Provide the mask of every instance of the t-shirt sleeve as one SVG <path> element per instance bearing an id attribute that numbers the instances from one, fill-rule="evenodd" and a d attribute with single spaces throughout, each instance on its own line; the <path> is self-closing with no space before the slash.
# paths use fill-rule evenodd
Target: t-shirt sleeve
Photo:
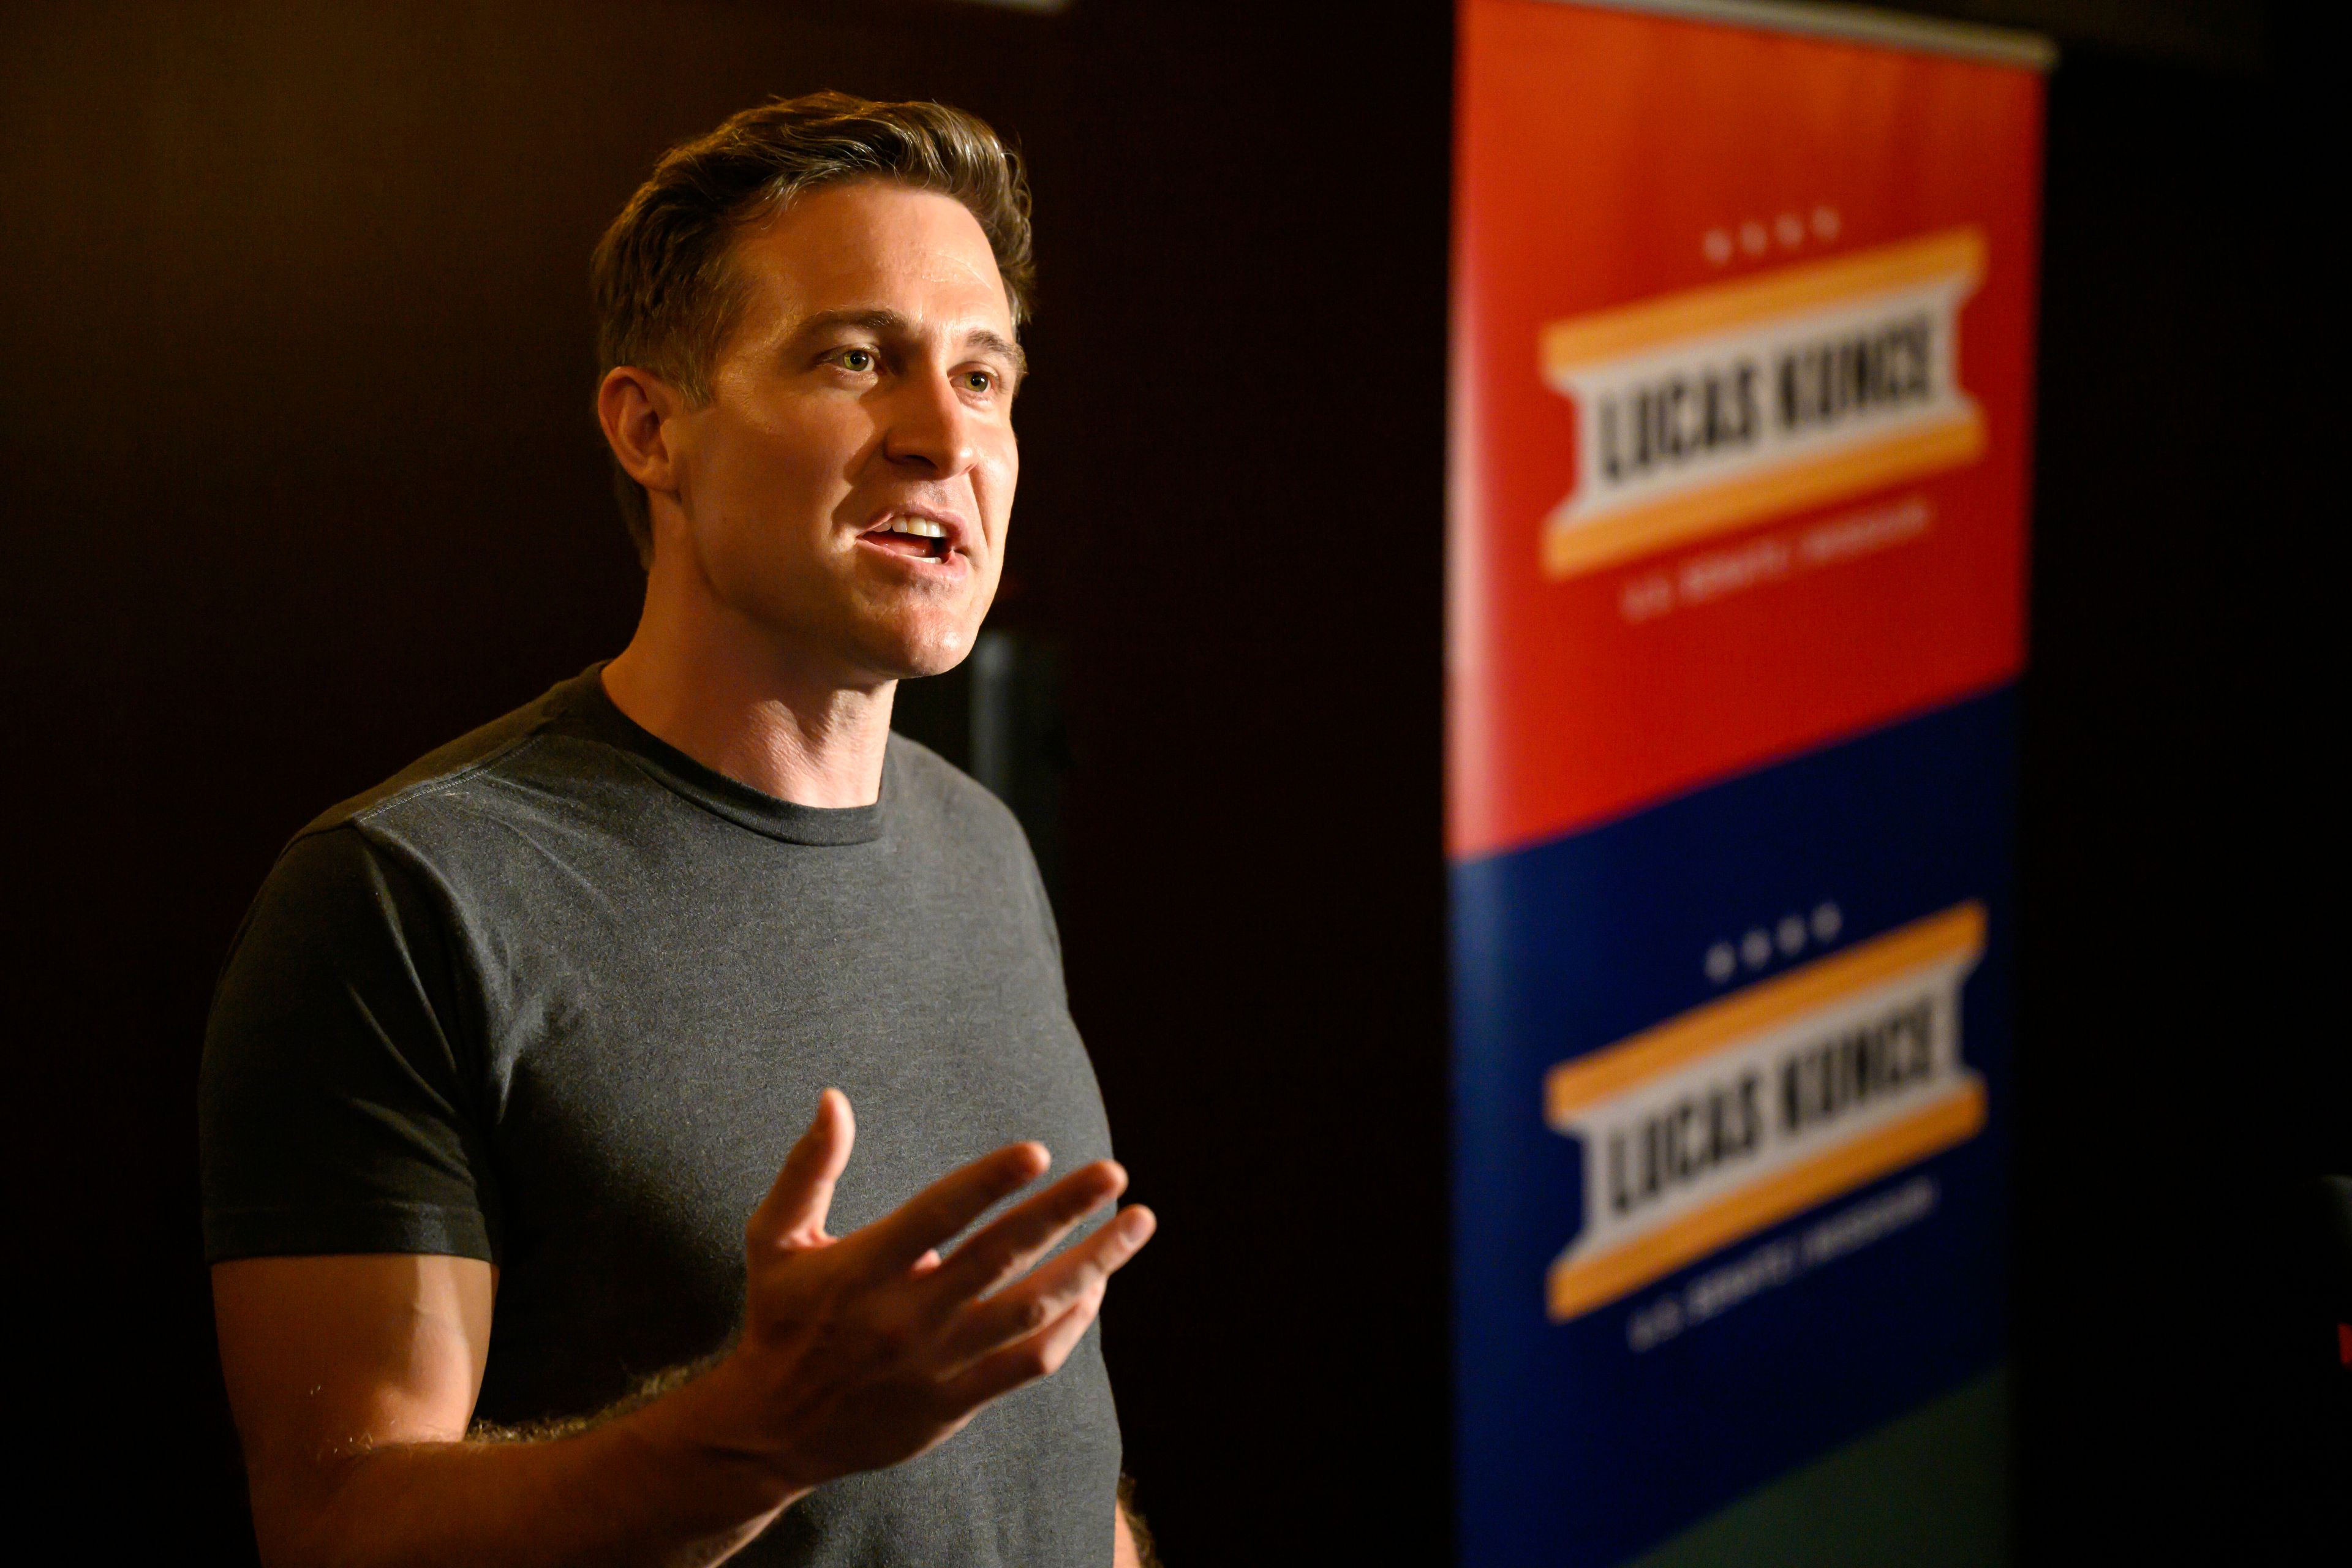
<path id="1" fill-rule="evenodd" d="M 286 852 L 265 883 L 237 940 L 215 996 L 204 1047 L 199 1098 L 204 1230 L 208 1262 L 252 1257 L 352 1253 L 436 1253 L 496 1260 L 498 1230 L 477 1050 L 468 1045 L 467 1005 L 454 923 L 424 876 L 349 825 L 305 835 Z"/>

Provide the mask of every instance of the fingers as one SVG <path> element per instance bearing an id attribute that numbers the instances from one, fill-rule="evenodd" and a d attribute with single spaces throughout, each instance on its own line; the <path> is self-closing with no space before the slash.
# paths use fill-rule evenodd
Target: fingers
<path id="1" fill-rule="evenodd" d="M 958 1412 L 971 1410 L 1013 1389 L 1057 1372 L 1099 1311 L 1109 1275 L 1148 1240 L 1157 1223 L 1150 1210 L 1132 1206 L 1099 1234 L 1042 1272 L 1056 1276 L 1038 1298 L 1047 1310 L 1041 1326 L 977 1358 L 951 1378 L 942 1392 Z M 1027 1295 L 1036 1279 L 1003 1295 Z M 976 1315 L 996 1305 L 1000 1297 L 971 1309 Z M 1024 1315 L 1035 1315 L 1036 1304 L 1025 1304 Z"/>
<path id="2" fill-rule="evenodd" d="M 1156 1216 L 1147 1208 L 1132 1205 L 1093 1236 L 1023 1280 L 965 1308 L 950 1329 L 940 1347 L 948 1365 L 988 1360 L 1003 1349 L 1019 1347 L 1084 1303 L 1099 1301 L 1109 1277 L 1138 1253 L 1156 1229 Z"/>
<path id="3" fill-rule="evenodd" d="M 1033 1142 L 1009 1145 L 966 1165 L 934 1183 L 890 1214 L 858 1231 L 847 1243 L 857 1249 L 860 1269 L 869 1279 L 900 1278 L 925 1254 L 953 1237 L 995 1204 L 1042 1174 L 1050 1161 L 1045 1146 Z"/>
<path id="4" fill-rule="evenodd" d="M 963 1244 L 939 1269 L 929 1288 L 936 1304 L 944 1310 L 987 1292 L 1034 1265 L 1087 1215 L 1116 1197 L 1127 1187 L 1127 1172 L 1111 1161 L 1097 1161 L 1078 1169 L 997 1218 Z"/>
<path id="5" fill-rule="evenodd" d="M 802 1247 L 818 1246 L 829 1239 L 824 1229 L 835 1186 L 848 1162 L 855 1139 L 855 1120 L 848 1100 L 839 1089 L 829 1088 L 823 1091 L 811 1126 L 788 1154 L 770 1191 L 747 1225 L 747 1236 L 755 1244 Z"/>
<path id="6" fill-rule="evenodd" d="M 952 1409 L 971 1410 L 1028 1383 L 1046 1377 L 1058 1371 L 1097 1313 L 1101 1300 L 1100 1292 L 1076 1304 L 1035 1333 L 973 1363 L 951 1381 L 945 1393 Z"/>

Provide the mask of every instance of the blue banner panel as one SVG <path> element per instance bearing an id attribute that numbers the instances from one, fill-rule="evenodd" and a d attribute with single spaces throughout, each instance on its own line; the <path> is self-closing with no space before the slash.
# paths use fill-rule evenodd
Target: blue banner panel
<path id="1" fill-rule="evenodd" d="M 2013 688 L 2006 686 L 1554 840 L 1456 864 L 1452 871 L 1455 1064 L 1455 1335 L 1462 1561 L 1472 1568 L 1615 1564 L 1773 1478 L 1994 1365 L 2003 1347 L 2005 1152 L 2011 1077 Z"/>

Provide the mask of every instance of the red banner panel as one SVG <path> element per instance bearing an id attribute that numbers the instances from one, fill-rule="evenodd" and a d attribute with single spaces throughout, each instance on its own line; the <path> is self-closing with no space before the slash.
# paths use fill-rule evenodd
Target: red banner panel
<path id="1" fill-rule="evenodd" d="M 1449 738 L 1451 851 L 1458 859 L 1522 847 L 2008 679 L 2022 667 L 2024 531 L 2042 82 L 2035 72 L 1962 58 L 1530 0 L 1471 0 L 1462 12 L 1454 280 Z"/>

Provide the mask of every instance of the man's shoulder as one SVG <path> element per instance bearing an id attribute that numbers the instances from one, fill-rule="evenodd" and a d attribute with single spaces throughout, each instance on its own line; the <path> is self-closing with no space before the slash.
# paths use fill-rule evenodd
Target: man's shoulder
<path id="1" fill-rule="evenodd" d="M 1032 921 L 1058 958 L 1059 938 L 1032 846 L 1016 815 L 993 792 L 923 744 L 894 731 L 890 738 L 888 783 L 898 833 L 924 847 L 971 888 L 993 889 L 994 911 L 1016 913 Z"/>
<path id="2" fill-rule="evenodd" d="M 559 684 L 537 698 L 428 752 L 387 778 L 320 813 L 296 835 L 296 843 L 342 828 L 357 828 L 369 837 L 378 831 L 398 833 L 450 815 L 478 815 L 513 795 L 513 785 L 530 772 L 530 752 L 556 730 L 574 702 L 581 681 L 593 679 L 593 672 Z"/>
<path id="3" fill-rule="evenodd" d="M 912 822 L 917 831 L 939 830 L 954 838 L 1026 844 L 1025 837 L 1013 813 L 992 791 L 925 744 L 894 730 L 888 741 L 889 787 L 898 795 L 893 809 Z"/>

